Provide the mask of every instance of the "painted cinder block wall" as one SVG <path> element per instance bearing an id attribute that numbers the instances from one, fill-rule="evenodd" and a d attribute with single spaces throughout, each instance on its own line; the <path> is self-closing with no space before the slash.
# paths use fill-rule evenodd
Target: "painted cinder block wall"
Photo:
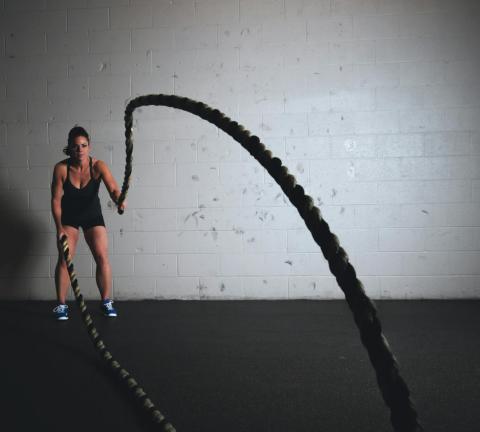
<path id="1" fill-rule="evenodd" d="M 50 184 L 53 164 L 62 158 L 68 130 L 76 123 L 90 130 L 94 156 L 108 162 L 120 183 L 124 169 L 123 112 L 127 100 L 150 92 L 175 94 L 200 100 L 224 112 L 257 135 L 288 167 L 313 198 L 345 249 L 371 298 L 478 298 L 480 294 L 480 97 L 478 34 L 480 26 L 478 2 L 446 0 L 110 0 L 3 0 L 0 4 L 0 201 L 28 225 L 35 242 L 26 246 L 27 264 L 14 285 L 6 276 L 9 269 L 2 267 L 0 298 L 54 299 L 53 272 L 57 254 L 50 208 Z M 343 298 L 320 252 L 296 212 L 270 177 L 236 142 L 206 122 L 181 112 L 155 106 L 135 112 L 134 176 L 128 198 L 129 209 L 122 217 L 116 214 L 104 190 L 101 199 L 109 231 L 115 299 Z M 92 259 L 82 239 L 75 261 L 81 287 L 89 298 L 97 298 Z M 10 244 L 2 243 L 6 257 L 14 249 L 10 235 Z M 10 229 L 4 221 L 3 236 Z"/>

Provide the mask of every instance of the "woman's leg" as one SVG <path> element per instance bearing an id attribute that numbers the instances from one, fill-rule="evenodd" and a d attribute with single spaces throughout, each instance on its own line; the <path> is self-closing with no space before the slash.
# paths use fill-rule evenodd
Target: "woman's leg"
<path id="1" fill-rule="evenodd" d="M 94 226 L 84 231 L 85 239 L 91 251 L 96 263 L 96 280 L 101 296 L 102 300 L 104 300 L 111 297 L 112 283 L 112 273 L 108 255 L 108 240 L 106 228 L 103 226 Z"/>
<path id="2" fill-rule="evenodd" d="M 65 304 L 68 290 L 70 283 L 67 267 L 63 255 L 63 251 L 59 242 L 57 240 L 57 245 L 59 252 L 58 260 L 56 265 L 55 274 L 55 283 L 58 303 Z M 68 245 L 72 259 L 75 254 L 79 234 L 78 229 L 71 226 L 64 225 L 63 229 L 68 239 Z"/>

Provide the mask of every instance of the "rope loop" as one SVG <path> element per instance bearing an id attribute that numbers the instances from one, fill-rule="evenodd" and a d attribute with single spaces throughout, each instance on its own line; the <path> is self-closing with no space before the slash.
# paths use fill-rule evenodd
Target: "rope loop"
<path id="1" fill-rule="evenodd" d="M 329 268 L 340 286 L 351 309 L 360 332 L 360 337 L 368 353 L 377 376 L 377 381 L 385 402 L 391 411 L 391 422 L 396 432 L 417 432 L 423 430 L 417 419 L 417 414 L 409 397 L 409 390 L 399 373 L 396 361 L 382 332 L 380 322 L 376 314 L 374 305 L 366 295 L 361 283 L 356 277 L 356 273 L 336 235 L 330 232 L 329 226 L 322 216 L 311 197 L 305 194 L 303 187 L 299 185 L 279 158 L 273 156 L 256 135 L 252 135 L 236 122 L 224 115 L 217 109 L 213 109 L 202 103 L 172 95 L 152 95 L 149 99 L 149 104 L 173 107 L 194 113 L 212 123 L 238 141 L 272 176 L 298 211 L 329 264 Z M 126 174 L 121 196 L 124 197 L 128 188 L 128 179 Z M 126 112 L 125 117 L 126 126 L 130 124 L 131 114 Z M 396 394 L 395 398 L 385 397 L 390 394 Z M 132 141 L 127 140 L 127 149 Z M 129 158 L 127 152 L 127 163 Z"/>
<path id="2" fill-rule="evenodd" d="M 132 169 L 133 134 L 133 113 L 136 108 L 146 105 L 164 106 L 184 110 L 207 120 L 237 140 L 272 176 L 296 208 L 303 219 L 314 240 L 319 246 L 331 270 L 344 294 L 360 333 L 360 338 L 368 354 L 375 372 L 380 391 L 386 404 L 390 409 L 390 420 L 396 432 L 418 432 L 423 430 L 418 421 L 417 414 L 410 398 L 410 392 L 405 382 L 399 373 L 397 362 L 384 335 L 373 303 L 366 295 L 361 282 L 356 277 L 355 270 L 349 261 L 346 253 L 340 245 L 337 236 L 331 232 L 328 224 L 323 218 L 319 209 L 315 207 L 313 199 L 305 193 L 303 187 L 296 183 L 295 177 L 288 173 L 288 169 L 282 165 L 282 161 L 276 157 L 262 144 L 257 136 L 252 135 L 241 126 L 216 109 L 212 109 L 203 103 L 173 95 L 159 95 L 139 96 L 128 103 L 125 112 L 126 162 L 125 175 L 121 193 L 117 204 L 119 208 L 125 200 L 129 186 Z M 165 432 L 175 432 L 173 426 L 165 420 L 163 415 L 157 410 L 152 410 L 152 420 Z M 103 356 L 112 369 L 124 371 L 110 355 L 106 356 L 104 351 Z M 72 280 L 72 285 L 77 299 L 78 283 Z M 143 391 L 135 386 L 135 391 L 144 399 Z M 73 266 L 68 265 L 69 273 L 71 268 L 73 275 Z M 64 246 L 68 250 L 65 239 Z"/>

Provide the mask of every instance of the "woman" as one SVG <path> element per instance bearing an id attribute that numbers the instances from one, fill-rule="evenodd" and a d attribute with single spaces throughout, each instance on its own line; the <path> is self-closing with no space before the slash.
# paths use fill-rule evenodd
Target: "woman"
<path id="1" fill-rule="evenodd" d="M 96 263 L 96 281 L 102 298 L 101 307 L 104 316 L 115 317 L 117 313 L 111 300 L 112 274 L 108 256 L 108 239 L 99 199 L 98 194 L 101 179 L 103 181 L 113 201 L 117 204 L 120 193 L 118 186 L 108 167 L 105 163 L 90 156 L 91 147 L 89 135 L 85 129 L 80 126 L 76 126 L 70 130 L 68 137 L 68 144 L 63 151 L 70 157 L 56 164 L 53 172 L 51 207 L 57 233 L 58 241 L 65 233 L 67 237 L 71 256 L 74 256 L 79 234 L 79 227 L 82 227 L 85 239 L 91 251 Z M 59 255 L 55 271 L 55 281 L 58 304 L 53 311 L 57 320 L 68 320 L 68 307 L 65 302 L 70 282 L 61 247 L 58 242 Z M 125 202 L 120 208 L 125 209 Z"/>

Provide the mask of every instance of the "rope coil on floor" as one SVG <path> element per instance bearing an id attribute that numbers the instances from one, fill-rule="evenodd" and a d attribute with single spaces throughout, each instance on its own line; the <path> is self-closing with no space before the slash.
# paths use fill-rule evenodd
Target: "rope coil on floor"
<path id="1" fill-rule="evenodd" d="M 63 235 L 60 240 L 61 245 L 76 302 L 80 310 L 83 321 L 87 329 L 88 334 L 101 358 L 119 380 L 126 388 L 134 398 L 139 405 L 151 419 L 152 423 L 157 426 L 158 430 L 164 432 L 176 432 L 176 429 L 170 424 L 162 413 L 158 410 L 142 388 L 126 369 L 122 367 L 119 362 L 115 360 L 103 341 L 100 336 L 87 309 L 83 296 L 80 292 L 78 281 L 75 272 L 68 245 L 67 236 Z"/>
<path id="2" fill-rule="evenodd" d="M 132 169 L 133 138 L 133 113 L 136 108 L 143 106 L 163 106 L 180 109 L 191 113 L 215 125 L 241 144 L 269 173 L 281 188 L 298 211 L 329 264 L 330 270 L 335 277 L 344 294 L 360 333 L 361 340 L 368 353 L 371 362 L 375 370 L 379 387 L 384 400 L 391 412 L 391 422 L 396 432 L 418 432 L 423 430 L 418 421 L 416 411 L 410 398 L 410 393 L 406 383 L 400 375 L 397 362 L 384 335 L 373 303 L 366 294 L 361 281 L 357 279 L 355 270 L 349 261 L 348 255 L 340 245 L 337 236 L 331 232 L 319 209 L 315 206 L 312 198 L 305 193 L 303 187 L 297 183 L 295 178 L 279 158 L 274 157 L 257 136 L 253 135 L 241 125 L 227 117 L 217 109 L 212 108 L 201 102 L 180 96 L 159 94 L 140 96 L 130 101 L 125 110 L 126 163 L 124 180 L 118 205 L 122 205 L 128 191 Z M 119 210 L 120 215 L 124 212 Z"/>

